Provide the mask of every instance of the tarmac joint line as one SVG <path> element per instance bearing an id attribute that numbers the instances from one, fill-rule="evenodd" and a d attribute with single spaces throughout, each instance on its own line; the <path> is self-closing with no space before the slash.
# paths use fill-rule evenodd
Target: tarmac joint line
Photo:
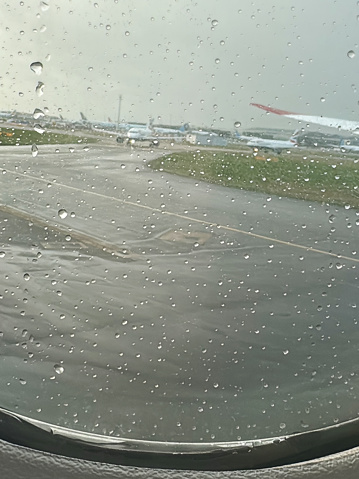
<path id="1" fill-rule="evenodd" d="M 168 211 L 115 197 L 106 195 L 92 191 L 83 190 L 83 189 L 53 181 L 43 178 L 39 178 L 28 174 L 24 174 L 17 172 L 8 171 L 8 173 L 18 176 L 22 176 L 28 179 L 50 183 L 54 186 L 61 187 L 72 190 L 117 202 L 122 204 L 144 209 L 166 215 L 209 226 L 229 231 L 278 244 L 307 251 L 308 252 L 324 255 L 356 263 L 359 263 L 359 258 L 355 258 L 336 253 L 315 248 L 308 246 L 279 239 L 243 230 L 233 227 L 227 225 L 223 225 L 208 221 L 177 213 Z"/>

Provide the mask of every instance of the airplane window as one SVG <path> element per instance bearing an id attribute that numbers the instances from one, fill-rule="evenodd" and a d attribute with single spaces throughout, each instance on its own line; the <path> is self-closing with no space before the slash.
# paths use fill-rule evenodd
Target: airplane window
<path id="1" fill-rule="evenodd" d="M 358 85 L 359 57 L 357 36 L 359 8 L 356 1 L 337 2 L 229 1 L 101 1 L 36 1 L 4 2 L 0 7 L 2 19 L 0 137 L 1 187 L 0 200 L 0 310 L 1 414 L 27 418 L 39 427 L 45 423 L 74 434 L 87 433 L 113 439 L 202 448 L 220 444 L 271 444 L 318 431 L 328 431 L 347 445 L 345 433 L 357 435 L 359 407 L 358 399 L 359 131 Z"/>

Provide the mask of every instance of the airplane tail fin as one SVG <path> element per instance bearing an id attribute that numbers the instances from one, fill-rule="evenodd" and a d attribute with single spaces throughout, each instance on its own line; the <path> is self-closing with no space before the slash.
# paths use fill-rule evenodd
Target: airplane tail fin
<path id="1" fill-rule="evenodd" d="M 183 133 L 189 131 L 190 128 L 189 123 L 184 123 L 179 129 L 179 131 Z"/>
<path id="2" fill-rule="evenodd" d="M 87 119 L 85 115 L 81 112 L 80 113 L 81 118 L 83 121 L 87 121 Z"/>

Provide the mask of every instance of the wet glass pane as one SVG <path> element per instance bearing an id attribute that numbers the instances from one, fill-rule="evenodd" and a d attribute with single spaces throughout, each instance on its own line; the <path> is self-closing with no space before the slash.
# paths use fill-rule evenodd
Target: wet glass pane
<path id="1" fill-rule="evenodd" d="M 0 406 L 13 412 L 69 428 L 111 436 L 171 442 L 213 442 L 261 439 L 308 431 L 358 418 L 358 309 L 359 144 L 357 2 L 227 1 L 225 5 L 213 0 L 198 2 L 163 1 L 25 1 L 0 5 L 2 19 L 0 145 L 0 358 L 2 383 Z"/>

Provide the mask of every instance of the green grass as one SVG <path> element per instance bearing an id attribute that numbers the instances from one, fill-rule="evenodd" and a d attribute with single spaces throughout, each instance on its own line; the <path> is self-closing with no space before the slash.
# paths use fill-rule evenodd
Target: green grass
<path id="1" fill-rule="evenodd" d="M 258 159 L 248 154 L 219 151 L 209 151 L 197 150 L 193 152 L 175 153 L 157 159 L 150 162 L 149 166 L 157 170 L 203 180 L 211 183 L 274 195 L 336 204 L 359 208 L 359 162 L 355 160 L 343 160 L 339 158 L 322 159 L 316 155 L 309 156 L 302 152 L 289 153 L 278 158 L 272 157 L 266 160 Z"/>
<path id="2" fill-rule="evenodd" d="M 0 128 L 0 146 L 30 145 L 34 144 L 38 145 L 51 144 L 63 144 L 86 143 L 93 143 L 99 141 L 95 138 L 88 138 L 75 135 L 53 132 L 45 132 L 41 134 L 33 130 L 14 128 Z"/>

